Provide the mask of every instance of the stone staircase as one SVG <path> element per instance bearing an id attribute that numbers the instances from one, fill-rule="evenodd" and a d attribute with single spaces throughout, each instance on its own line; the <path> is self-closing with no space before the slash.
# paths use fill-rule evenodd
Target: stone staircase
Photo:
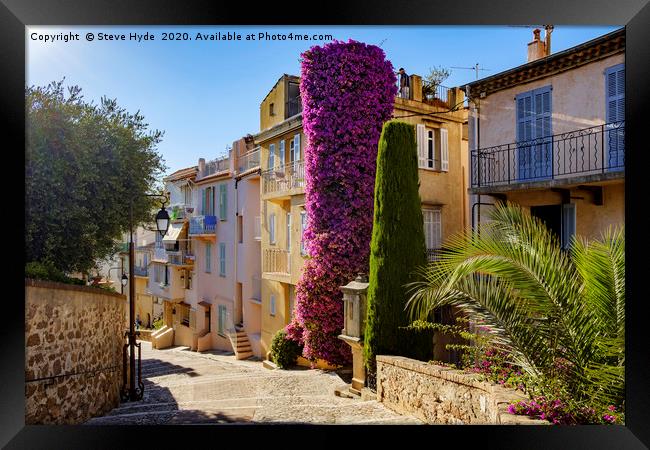
<path id="1" fill-rule="evenodd" d="M 230 337 L 231 342 L 237 360 L 247 359 L 253 356 L 252 348 L 247 335 L 241 323 L 234 326 L 236 331 L 236 332 L 231 334 Z"/>

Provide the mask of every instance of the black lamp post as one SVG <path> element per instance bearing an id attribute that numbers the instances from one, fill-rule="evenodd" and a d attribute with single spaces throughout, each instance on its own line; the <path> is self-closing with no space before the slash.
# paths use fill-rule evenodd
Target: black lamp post
<path id="1" fill-rule="evenodd" d="M 129 206 L 129 276 L 123 275 L 121 280 L 123 287 L 129 281 L 129 331 L 125 334 L 128 339 L 128 343 L 123 346 L 123 385 L 121 395 L 123 401 L 135 401 L 143 399 L 144 386 L 141 376 L 141 344 L 136 343 L 135 316 L 135 285 L 132 280 L 134 280 L 135 246 L 133 239 L 133 203 L 131 199 Z M 165 208 L 165 204 L 167 200 L 166 196 L 145 194 L 145 196 L 161 198 L 161 208 L 156 215 L 156 225 L 157 231 L 163 236 L 166 234 L 169 227 L 169 216 Z M 136 388 L 135 377 L 136 371 L 135 348 L 138 348 L 138 385 Z M 129 350 L 129 368 L 127 371 L 127 346 Z M 127 384 L 127 374 L 131 373 L 128 379 L 128 387 Z"/>

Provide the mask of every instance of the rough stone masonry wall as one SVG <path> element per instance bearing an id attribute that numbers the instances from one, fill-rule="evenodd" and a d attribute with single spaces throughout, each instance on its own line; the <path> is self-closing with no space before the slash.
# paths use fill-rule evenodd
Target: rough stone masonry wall
<path id="1" fill-rule="evenodd" d="M 64 284 L 46 281 L 26 280 L 25 314 L 26 340 L 25 366 L 26 386 L 26 424 L 76 424 L 106 412 L 117 406 L 120 400 L 119 392 L 122 382 L 122 350 L 124 339 L 125 296 L 89 287 Z"/>
<path id="2" fill-rule="evenodd" d="M 385 406 L 401 414 L 410 414 L 430 424 L 524 424 L 549 425 L 547 421 L 533 419 L 526 416 L 518 416 L 507 413 L 507 405 L 527 397 L 518 391 L 478 380 L 476 375 L 453 369 L 403 357 L 377 355 L 377 400 L 383 402 Z"/>

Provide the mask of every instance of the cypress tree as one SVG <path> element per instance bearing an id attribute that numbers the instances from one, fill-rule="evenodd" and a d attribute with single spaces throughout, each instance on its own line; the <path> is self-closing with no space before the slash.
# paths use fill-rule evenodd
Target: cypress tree
<path id="1" fill-rule="evenodd" d="M 364 362 L 370 374 L 374 374 L 376 369 L 375 356 L 379 354 L 410 355 L 413 349 L 406 348 L 410 339 L 405 339 L 405 331 L 398 328 L 408 325 L 408 317 L 404 308 L 407 298 L 405 284 L 412 281 L 415 268 L 426 264 L 426 255 L 418 176 L 417 151 L 414 126 L 403 122 L 389 121 L 384 124 L 378 146 L 374 199 L 374 213 L 371 245 L 366 328 L 364 340 Z"/>

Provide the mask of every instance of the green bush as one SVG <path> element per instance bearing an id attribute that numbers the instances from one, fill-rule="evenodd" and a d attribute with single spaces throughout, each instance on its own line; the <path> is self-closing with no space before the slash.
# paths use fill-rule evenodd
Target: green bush
<path id="1" fill-rule="evenodd" d="M 155 330 L 160 329 L 164 324 L 163 319 L 161 316 L 158 320 L 154 320 L 153 323 L 153 327 Z"/>
<path id="2" fill-rule="evenodd" d="M 378 147 L 374 202 L 374 213 L 369 266 L 370 270 L 369 276 L 367 322 L 364 339 L 364 361 L 369 373 L 376 371 L 376 354 L 411 355 L 421 350 L 421 357 L 426 359 L 432 344 L 424 342 L 425 347 L 421 349 L 413 348 L 427 339 L 425 334 L 412 333 L 399 329 L 408 325 L 408 318 L 404 308 L 407 300 L 405 284 L 414 281 L 412 274 L 417 267 L 426 264 L 425 240 L 418 179 L 417 149 L 414 126 L 400 121 L 389 121 L 384 125 Z"/>
<path id="3" fill-rule="evenodd" d="M 302 352 L 302 347 L 295 341 L 287 337 L 286 330 L 282 329 L 277 332 L 272 341 L 271 346 L 271 359 L 281 368 L 287 368 L 295 364 L 298 356 L 301 356 Z"/>
<path id="4" fill-rule="evenodd" d="M 25 269 L 25 277 L 32 279 L 45 280 L 77 285 L 85 285 L 84 280 L 69 277 L 62 271 L 58 269 L 51 264 L 33 261 L 26 264 Z"/>

